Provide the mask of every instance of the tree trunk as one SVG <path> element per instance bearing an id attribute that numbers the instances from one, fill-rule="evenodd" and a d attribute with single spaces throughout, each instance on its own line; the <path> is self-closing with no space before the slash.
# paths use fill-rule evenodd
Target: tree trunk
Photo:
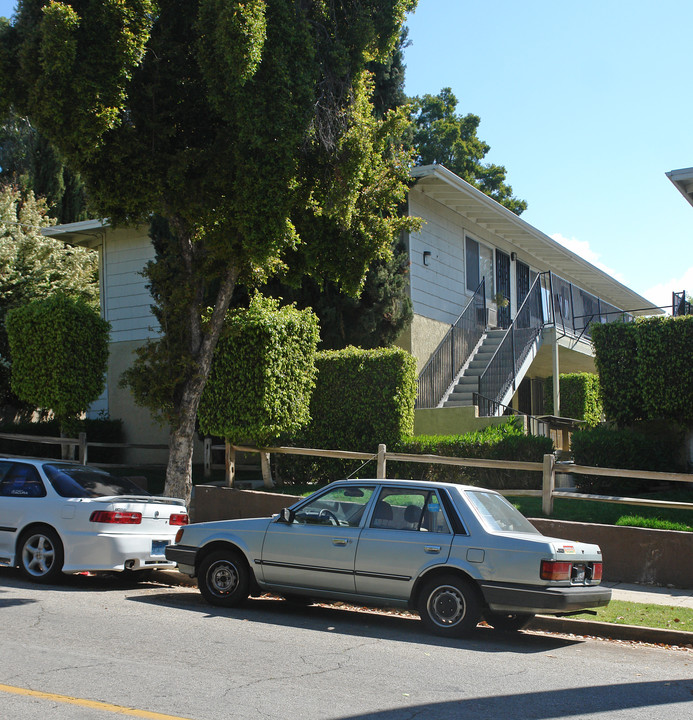
<path id="1" fill-rule="evenodd" d="M 273 488 L 275 485 L 272 478 L 271 472 L 270 457 L 270 453 L 264 452 L 264 451 L 260 453 L 261 466 L 264 488 Z"/>
<path id="2" fill-rule="evenodd" d="M 192 356 L 195 362 L 196 371 L 189 376 L 183 384 L 180 396 L 175 408 L 177 421 L 171 428 L 169 436 L 169 458 L 166 473 L 164 496 L 183 498 L 189 507 L 192 490 L 192 461 L 197 413 L 202 393 L 211 368 L 213 353 L 220 335 L 238 275 L 238 268 L 232 267 L 227 272 L 222 281 L 216 300 L 211 318 L 204 332 L 200 332 L 201 320 L 192 311 L 190 315 L 191 328 L 190 337 L 199 339 L 199 346 L 193 349 Z"/>

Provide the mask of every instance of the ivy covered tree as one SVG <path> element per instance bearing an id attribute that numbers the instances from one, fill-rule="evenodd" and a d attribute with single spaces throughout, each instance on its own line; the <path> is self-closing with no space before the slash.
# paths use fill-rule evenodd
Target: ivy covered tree
<path id="1" fill-rule="evenodd" d="M 462 115 L 457 113 L 458 100 L 450 88 L 443 88 L 438 95 L 427 94 L 412 99 L 413 144 L 417 157 L 417 165 L 441 164 L 519 216 L 527 208 L 527 203 L 514 197 L 511 186 L 506 183 L 506 169 L 502 166 L 482 162 L 491 147 L 477 136 L 480 118 L 472 114 Z"/>
<path id="2" fill-rule="evenodd" d="M 82 300 L 94 308 L 98 308 L 98 258 L 95 252 L 84 248 L 70 247 L 59 241 L 42 235 L 40 229 L 56 223 L 49 215 L 45 201 L 34 197 L 33 193 L 23 193 L 10 186 L 0 187 L 0 404 L 17 407 L 19 403 L 10 390 L 10 360 L 7 336 L 5 329 L 5 317 L 8 311 L 25 305 L 33 300 L 46 298 L 56 293 L 62 293 L 69 297 Z"/>
<path id="3" fill-rule="evenodd" d="M 211 373 L 203 393 L 198 414 L 201 431 L 206 434 L 221 436 L 233 443 L 251 443 L 265 448 L 282 435 L 296 433 L 308 424 L 310 400 L 315 381 L 315 356 L 319 333 L 317 317 L 309 310 L 300 311 L 291 305 L 280 307 L 278 301 L 255 295 L 247 308 L 235 309 L 229 313 L 214 355 Z M 272 487 L 268 457 L 263 453 L 261 457 L 265 486 Z"/>
<path id="4" fill-rule="evenodd" d="M 393 238 L 411 223 L 396 212 L 406 193 L 409 158 L 392 143 L 405 119 L 399 114 L 376 119 L 370 100 L 372 86 L 365 65 L 388 55 L 415 0 L 75 0 L 70 2 L 23 0 L 14 23 L 0 28 L 0 114 L 11 104 L 55 146 L 72 170 L 81 174 L 94 210 L 116 222 L 141 223 L 156 214 L 166 221 L 167 230 L 159 235 L 155 260 L 147 269 L 161 325 L 161 337 L 138 353 L 136 400 L 157 412 L 170 428 L 166 492 L 189 499 L 195 419 L 214 351 L 234 289 L 239 282 L 251 287 L 274 275 L 301 241 L 312 250 L 304 256 L 307 273 L 318 267 L 347 291 L 357 293 L 370 262 L 390 254 Z M 299 234 L 295 217 L 305 212 L 341 232 Z M 368 231 L 348 234 L 351 227 Z"/>

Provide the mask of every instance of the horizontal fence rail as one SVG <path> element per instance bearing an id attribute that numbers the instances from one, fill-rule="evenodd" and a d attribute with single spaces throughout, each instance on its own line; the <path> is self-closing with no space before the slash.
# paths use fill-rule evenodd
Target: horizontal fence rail
<path id="1" fill-rule="evenodd" d="M 387 461 L 435 464 L 494 469 L 542 472 L 542 490 L 506 489 L 498 491 L 507 496 L 527 496 L 542 497 L 542 508 L 545 515 L 551 516 L 554 498 L 607 502 L 648 507 L 693 510 L 693 503 L 665 501 L 640 498 L 586 494 L 556 490 L 556 474 L 598 475 L 607 477 L 639 479 L 666 482 L 693 483 L 693 474 L 582 466 L 567 462 L 557 462 L 553 454 L 544 455 L 543 462 L 511 461 L 432 455 L 422 455 L 388 452 L 384 444 L 380 444 L 376 453 L 285 446 L 281 447 L 260 448 L 241 445 L 213 445 L 209 440 L 204 447 L 217 450 L 228 447 L 236 452 L 311 456 L 347 460 L 376 461 L 376 479 L 386 478 Z M 66 438 L 0 433 L 0 438 L 19 441 L 84 447 L 83 459 L 86 463 L 86 446 L 159 450 L 168 449 L 166 445 L 87 442 L 85 434 L 81 432 L 79 438 Z M 233 475 L 226 475 L 227 485 L 233 485 Z"/>

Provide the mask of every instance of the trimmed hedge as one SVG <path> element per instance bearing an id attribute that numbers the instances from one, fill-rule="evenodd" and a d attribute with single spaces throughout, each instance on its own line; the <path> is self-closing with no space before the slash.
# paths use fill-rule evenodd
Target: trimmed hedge
<path id="1" fill-rule="evenodd" d="M 536 462 L 542 462 L 544 455 L 554 452 L 551 438 L 525 434 L 519 423 L 511 418 L 507 423 L 487 427 L 481 431 L 455 436 L 418 436 L 407 438 L 396 447 L 397 452 L 412 454 L 431 454 L 443 456 Z M 496 489 L 540 489 L 542 485 L 542 472 L 463 467 L 450 465 L 401 462 L 388 462 L 388 476 L 434 481 L 467 484 Z"/>
<path id="2" fill-rule="evenodd" d="M 81 300 L 75 300 L 59 293 L 44 299 L 35 300 L 24 306 L 10 310 L 5 319 L 12 361 L 11 380 L 12 390 L 22 400 L 44 410 L 51 410 L 66 432 L 71 432 L 70 426 L 104 390 L 110 325 L 100 317 L 98 312 Z"/>
<path id="3" fill-rule="evenodd" d="M 600 390 L 599 376 L 591 373 L 572 373 L 560 375 L 560 412 L 561 416 L 585 421 L 588 426 L 593 427 L 600 423 L 602 416 L 602 404 Z M 554 415 L 553 400 L 553 377 L 549 376 L 546 380 L 544 386 L 544 394 L 545 412 L 550 415 Z"/>
<path id="4" fill-rule="evenodd" d="M 282 434 L 299 432 L 310 420 L 309 405 L 315 377 L 315 357 L 319 334 L 318 319 L 311 310 L 298 311 L 293 305 L 280 307 L 278 301 L 255 295 L 248 309 L 234 310 L 228 314 L 223 332 L 215 351 L 211 371 L 204 390 L 198 412 L 200 429 L 205 434 L 229 438 L 233 442 L 250 442 L 261 446 L 270 443 Z"/>
<path id="5" fill-rule="evenodd" d="M 693 316 L 639 318 L 631 323 L 612 323 L 591 326 L 591 331 L 606 417 L 623 425 L 629 425 L 636 421 L 669 418 L 685 425 L 693 425 Z"/>
<path id="6" fill-rule="evenodd" d="M 575 461 L 578 465 L 665 472 L 686 472 L 686 458 L 684 450 L 684 431 L 679 425 L 665 421 L 653 421 L 639 424 L 634 428 L 614 429 L 603 426 L 573 432 L 571 445 Z M 582 492 L 609 495 L 629 495 L 643 493 L 651 489 L 652 482 L 645 480 L 597 476 L 575 475 L 576 487 Z"/>
<path id="7" fill-rule="evenodd" d="M 410 354 L 400 348 L 384 348 L 369 350 L 351 347 L 342 350 L 319 352 L 316 358 L 317 380 L 310 404 L 311 422 L 304 431 L 286 436 L 281 440 L 285 445 L 377 453 L 378 444 L 384 443 L 391 448 L 413 432 L 414 408 L 416 393 L 416 361 Z M 283 482 L 324 482 L 351 475 L 362 463 L 358 462 L 289 456 L 277 456 L 278 474 Z M 369 462 L 357 475 L 361 477 L 375 477 L 375 465 Z"/>

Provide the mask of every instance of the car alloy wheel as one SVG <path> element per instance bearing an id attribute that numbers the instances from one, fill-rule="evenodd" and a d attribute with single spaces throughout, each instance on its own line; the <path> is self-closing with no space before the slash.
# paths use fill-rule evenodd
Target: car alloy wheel
<path id="1" fill-rule="evenodd" d="M 62 544 L 56 532 L 49 527 L 28 531 L 20 540 L 19 562 L 22 573 L 30 579 L 36 582 L 51 582 L 61 575 L 63 563 L 63 549 Z"/>

